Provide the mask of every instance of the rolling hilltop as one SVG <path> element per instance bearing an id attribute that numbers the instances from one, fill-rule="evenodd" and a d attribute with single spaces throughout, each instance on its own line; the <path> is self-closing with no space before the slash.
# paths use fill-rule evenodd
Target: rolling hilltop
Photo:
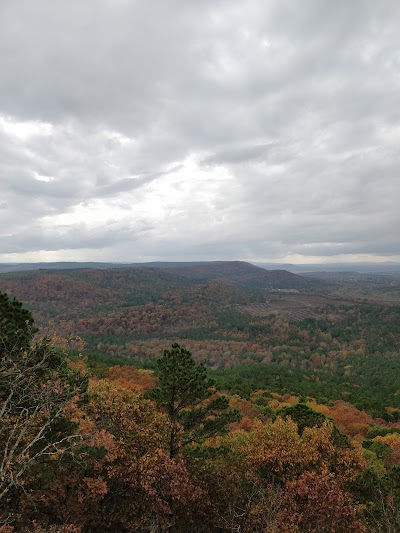
<path id="1" fill-rule="evenodd" d="M 299 275 L 291 273 L 285 270 L 266 270 L 246 262 L 238 261 L 221 262 L 217 261 L 208 263 L 168 267 L 168 271 L 194 281 L 220 280 L 242 285 L 260 288 L 294 288 L 298 289 L 303 288 L 311 288 L 317 284 Z"/>
<path id="2" fill-rule="evenodd" d="M 154 315 L 169 313 L 174 309 L 170 320 L 163 319 L 160 324 L 160 328 L 165 330 L 169 324 L 171 331 L 191 328 L 204 327 L 205 320 L 198 318 L 205 314 L 210 317 L 222 309 L 234 312 L 232 306 L 264 302 L 269 289 L 302 289 L 309 288 L 322 283 L 319 281 L 307 280 L 300 276 L 283 271 L 268 271 L 244 262 L 217 262 L 205 264 L 186 264 L 182 266 L 132 267 L 105 269 L 87 269 L 83 268 L 36 270 L 0 274 L 0 291 L 6 292 L 27 303 L 35 312 L 41 326 L 45 328 L 50 320 L 86 320 L 98 318 L 102 313 L 109 322 L 111 311 L 118 312 L 122 315 L 142 311 L 144 324 L 151 307 Z M 182 315 L 182 320 L 176 320 L 177 315 Z"/>
<path id="3" fill-rule="evenodd" d="M 268 270 L 243 261 L 212 261 L 214 262 L 173 263 L 162 262 L 125 264 L 117 263 L 97 263 L 93 262 L 87 263 L 71 262 L 36 263 L 14 264 L 0 264 L 0 273 L 43 271 L 56 271 L 54 272 L 80 270 L 99 270 L 104 271 L 122 269 L 128 277 L 131 269 L 142 272 L 144 277 L 148 279 L 149 273 L 145 274 L 143 269 L 150 269 L 155 279 L 172 280 L 174 275 L 183 279 L 197 281 L 219 280 L 232 283 L 263 288 L 310 288 L 318 284 L 318 282 L 308 280 L 299 275 L 281 269 L 277 270 Z M 107 271 L 103 277 L 109 279 L 114 275 Z M 114 272 L 115 279 L 119 280 L 121 276 Z M 99 276 L 93 276 L 97 283 Z M 69 271 L 62 274 L 70 275 Z"/>
<path id="4" fill-rule="evenodd" d="M 211 364 L 223 364 L 222 352 L 231 353 L 219 340 L 223 338 L 236 344 L 232 346 L 238 358 L 249 351 L 252 336 L 239 331 L 252 321 L 265 320 L 265 316 L 274 316 L 278 313 L 292 318 L 317 316 L 313 309 L 327 303 L 315 300 L 306 290 L 322 284 L 284 271 L 269 271 L 244 262 L 237 261 L 164 266 L 160 264 L 155 267 L 132 267 L 105 269 L 57 269 L 7 273 L 0 274 L 0 290 L 18 298 L 26 303 L 34 312 L 38 323 L 44 332 L 55 331 L 66 338 L 73 332 L 85 339 L 89 348 L 97 353 L 140 356 L 144 360 L 155 355 L 166 338 L 177 338 L 196 343 L 204 340 L 215 343 L 216 353 Z M 286 288 L 301 290 L 301 294 L 288 295 L 276 293 L 270 297 L 277 303 L 267 303 L 271 289 L 282 289 Z M 262 360 L 266 352 L 259 346 L 257 361 Z M 303 299 L 292 301 L 290 297 Z"/>

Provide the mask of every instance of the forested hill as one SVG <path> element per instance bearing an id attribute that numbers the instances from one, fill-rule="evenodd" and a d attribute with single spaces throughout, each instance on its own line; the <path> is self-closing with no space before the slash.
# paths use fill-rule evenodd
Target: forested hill
<path id="1" fill-rule="evenodd" d="M 198 281 L 221 280 L 241 285 L 262 288 L 272 287 L 277 288 L 310 288 L 321 285 L 320 281 L 307 279 L 299 275 L 291 273 L 285 270 L 269 270 L 241 261 L 215 261 L 211 262 L 176 263 L 160 262 L 124 265 L 120 263 L 90 263 L 68 262 L 42 263 L 8 264 L 0 264 L 0 273 L 27 272 L 40 270 L 57 272 L 62 274 L 66 271 L 83 270 L 99 270 L 103 271 L 114 270 L 123 270 L 128 277 L 131 269 L 143 271 L 142 269 L 151 269 L 154 277 L 166 280 L 172 279 L 172 275 L 188 280 Z M 113 275 L 106 271 L 103 276 L 108 279 Z M 121 274 L 115 274 L 115 279 L 120 279 Z"/>
<path id="2" fill-rule="evenodd" d="M 163 269 L 189 279 L 194 280 L 222 280 L 231 282 L 240 285 L 245 285 L 260 288 L 266 288 L 270 287 L 277 288 L 311 288 L 319 284 L 314 281 L 309 280 L 299 275 L 291 273 L 285 270 L 266 270 L 246 262 L 238 261 L 221 262 L 217 261 L 204 264 L 197 264 L 181 266 L 162 267 Z"/>
<path id="3" fill-rule="evenodd" d="M 213 369 L 227 369 L 222 379 L 225 387 L 247 395 L 253 390 L 265 388 L 329 399 L 345 398 L 360 407 L 381 416 L 387 412 L 386 408 L 400 409 L 398 387 L 400 372 L 400 308 L 394 281 L 390 281 L 390 302 L 386 303 L 387 293 L 380 291 L 381 300 L 366 302 L 363 287 L 344 285 L 339 289 L 318 291 L 301 289 L 297 291 L 271 290 L 270 276 L 298 281 L 301 277 L 280 272 L 268 271 L 242 262 L 219 263 L 151 268 L 82 269 L 36 271 L 0 274 L 0 290 L 23 301 L 35 314 L 36 321 L 43 334 L 56 334 L 64 339 L 79 336 L 85 341 L 87 352 L 95 358 L 127 358 L 136 364 L 151 366 L 168 343 L 176 341 L 192 350 L 195 358 Z M 375 295 L 378 285 L 371 289 Z"/>

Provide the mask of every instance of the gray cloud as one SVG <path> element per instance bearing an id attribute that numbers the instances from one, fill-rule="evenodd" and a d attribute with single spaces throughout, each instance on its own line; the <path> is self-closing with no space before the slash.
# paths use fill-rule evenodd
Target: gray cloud
<path id="1" fill-rule="evenodd" d="M 68 250 L 81 250 L 82 259 L 129 260 L 153 258 L 216 258 L 279 259 L 291 256 L 328 258 L 337 255 L 400 256 L 399 216 L 400 66 L 398 24 L 400 5 L 393 0 L 359 0 L 349 1 L 307 0 L 299 3 L 276 0 L 269 2 L 158 0 L 139 2 L 107 0 L 70 1 L 61 4 L 50 0 L 0 2 L 0 259 L 33 257 L 42 250 L 68 258 Z"/>
<path id="2" fill-rule="evenodd" d="M 219 149 L 215 154 L 204 159 L 200 164 L 207 165 L 223 165 L 248 162 L 253 161 L 261 161 L 267 158 L 269 150 L 273 146 L 273 142 L 269 144 L 265 144 L 249 146 L 238 146 L 240 147 L 231 146 Z"/>
<path id="3" fill-rule="evenodd" d="M 120 225 L 117 221 L 108 225 L 108 227 L 104 227 L 94 230 L 81 223 L 71 226 L 58 226 L 56 230 L 52 228 L 34 228 L 27 230 L 23 233 L 0 236 L 0 245 L 6 254 L 15 253 L 20 253 L 28 250 L 38 251 L 42 250 L 47 251 L 74 250 L 78 248 L 89 249 L 105 249 L 114 245 L 122 245 L 126 243 L 131 247 L 136 241 L 152 229 L 145 223 L 138 224 L 135 228 Z"/>

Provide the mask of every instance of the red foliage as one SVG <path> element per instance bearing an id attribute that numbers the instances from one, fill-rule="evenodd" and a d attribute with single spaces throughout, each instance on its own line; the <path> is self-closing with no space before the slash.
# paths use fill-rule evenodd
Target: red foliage
<path id="1" fill-rule="evenodd" d="M 359 533 L 367 531 L 363 525 L 357 520 L 355 507 L 349 495 L 342 490 L 334 480 L 332 475 L 322 472 L 311 471 L 303 473 L 297 480 L 287 483 L 285 497 L 284 523 L 289 523 L 294 528 L 289 531 L 297 530 L 295 528 L 308 533 L 341 533 L 345 532 Z"/>

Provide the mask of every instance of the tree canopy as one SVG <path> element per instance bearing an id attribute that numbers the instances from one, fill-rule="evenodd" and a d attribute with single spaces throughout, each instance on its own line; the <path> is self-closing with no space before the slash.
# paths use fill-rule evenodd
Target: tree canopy
<path id="1" fill-rule="evenodd" d="M 5 294 L 0 294 L 0 337 L 1 341 L 0 358 L 0 502 L 11 491 L 17 492 L 26 485 L 34 468 L 52 458 L 61 456 L 64 451 L 70 448 L 73 441 L 80 438 L 75 431 L 75 425 L 64 415 L 79 399 L 86 388 L 86 379 L 69 367 L 65 353 L 51 344 L 49 339 L 33 340 L 36 331 L 31 314 L 16 299 L 12 300 Z"/>
<path id="2" fill-rule="evenodd" d="M 226 397 L 216 395 L 213 381 L 209 378 L 205 366 L 201 363 L 196 363 L 190 351 L 182 347 L 177 343 L 173 343 L 171 349 L 164 350 L 163 355 L 157 362 L 158 386 L 150 392 L 149 396 L 156 401 L 157 405 L 163 409 L 169 418 L 171 428 L 170 435 L 170 456 L 174 457 L 180 448 L 190 443 L 222 432 L 228 423 L 236 419 L 238 415 L 236 411 L 229 409 L 229 402 Z"/>

